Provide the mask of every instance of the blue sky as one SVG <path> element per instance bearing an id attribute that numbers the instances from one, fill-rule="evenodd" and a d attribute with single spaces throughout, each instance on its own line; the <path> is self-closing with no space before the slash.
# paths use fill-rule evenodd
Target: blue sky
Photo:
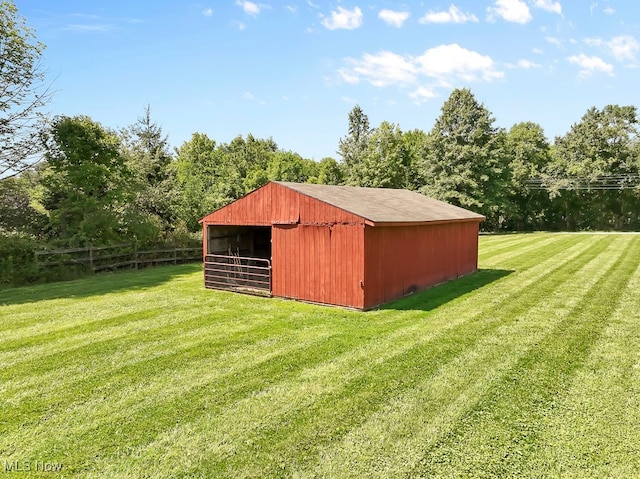
<path id="1" fill-rule="evenodd" d="M 493 114 L 499 127 L 509 128 L 522 120 L 540 123 L 549 139 L 565 134 L 589 108 L 615 104 L 640 106 L 640 2 L 633 0 L 518 0 L 395 2 L 381 0 L 324 2 L 317 0 L 262 1 L 226 0 L 191 2 L 183 0 L 15 0 L 17 8 L 46 46 L 43 65 L 56 92 L 50 107 L 51 114 L 86 114 L 111 129 L 132 125 L 150 103 L 153 117 L 163 128 L 173 146 L 178 146 L 198 131 L 221 143 L 249 133 L 261 138 L 272 137 L 281 148 L 318 160 L 329 155 L 337 159 L 338 140 L 347 134 L 347 114 L 358 103 L 376 127 L 382 120 L 398 124 L 403 131 L 416 128 L 429 131 L 453 88 L 468 87 Z"/>

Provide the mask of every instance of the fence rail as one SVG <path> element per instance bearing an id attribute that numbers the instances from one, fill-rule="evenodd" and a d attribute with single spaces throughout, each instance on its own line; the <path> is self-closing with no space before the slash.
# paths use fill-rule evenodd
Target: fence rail
<path id="1" fill-rule="evenodd" d="M 94 272 L 111 269 L 117 269 L 129 267 L 137 269 L 150 265 L 171 263 L 176 264 L 198 261 L 202 261 L 202 246 L 175 248 L 169 248 L 165 246 L 157 249 L 139 250 L 136 243 L 121 244 L 106 246 L 92 246 L 81 248 L 70 248 L 51 250 L 43 250 L 35 252 L 35 259 L 37 267 L 70 266 L 74 265 L 83 266 Z"/>

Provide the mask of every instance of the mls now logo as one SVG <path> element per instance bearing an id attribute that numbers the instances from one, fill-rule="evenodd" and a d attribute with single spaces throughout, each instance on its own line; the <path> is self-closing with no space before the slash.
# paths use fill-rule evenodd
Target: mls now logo
<path id="1" fill-rule="evenodd" d="M 63 467 L 63 463 L 55 463 L 37 460 L 33 461 L 12 461 L 4 460 L 4 472 L 28 472 L 32 471 L 41 472 L 61 472 Z"/>

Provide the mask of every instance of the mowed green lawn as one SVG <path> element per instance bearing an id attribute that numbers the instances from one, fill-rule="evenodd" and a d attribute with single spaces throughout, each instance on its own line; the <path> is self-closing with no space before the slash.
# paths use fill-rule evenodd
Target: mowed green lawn
<path id="1" fill-rule="evenodd" d="M 434 477 L 640 477 L 640 234 L 528 234 L 481 237 L 480 272 L 417 294 L 379 310 L 364 313 L 287 301 L 204 290 L 200 267 L 192 265 L 101 275 L 77 281 L 0 291 L 0 477 L 7 468 L 35 468 L 42 463 L 63 465 L 61 476 L 96 477 L 295 477 L 357 478 Z"/>

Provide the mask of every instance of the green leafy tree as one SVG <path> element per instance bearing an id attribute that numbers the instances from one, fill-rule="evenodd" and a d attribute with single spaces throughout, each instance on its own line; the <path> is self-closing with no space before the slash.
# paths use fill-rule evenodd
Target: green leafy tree
<path id="1" fill-rule="evenodd" d="M 379 127 L 375 128 L 368 137 L 368 141 L 359 161 L 359 166 L 351 171 L 349 183 L 356 186 L 391 188 L 404 188 L 407 184 L 407 168 L 409 164 L 409 154 L 404 141 L 402 132 L 398 126 L 383 121 Z"/>
<path id="2" fill-rule="evenodd" d="M 532 180 L 541 178 L 551 162 L 551 148 L 540 125 L 530 122 L 522 122 L 513 126 L 506 135 L 505 152 L 510 161 L 508 169 L 509 173 L 509 191 L 508 204 L 512 206 L 510 224 L 512 229 L 523 230 L 544 229 L 547 225 L 547 215 L 549 214 L 550 202 L 547 192 L 532 185 Z"/>
<path id="3" fill-rule="evenodd" d="M 637 227 L 639 204 L 638 190 L 632 187 L 637 184 L 638 167 L 637 142 L 639 129 L 636 106 L 607 105 L 602 109 L 590 108 L 578 123 L 574 124 L 566 135 L 555 140 L 554 161 L 548 169 L 550 190 L 562 200 L 565 226 L 570 229 L 594 228 L 599 229 L 620 229 Z"/>
<path id="4" fill-rule="evenodd" d="M 428 182 L 426 178 L 422 177 L 421 165 L 427 156 L 429 137 L 423 130 L 415 129 L 410 131 L 403 133 L 403 139 L 408 157 L 406 188 L 414 190 L 417 190 Z"/>
<path id="5" fill-rule="evenodd" d="M 235 189 L 229 185 L 241 183 L 241 178 L 233 178 L 234 172 L 230 171 L 224 157 L 223 153 L 218 149 L 215 141 L 209 138 L 206 134 L 194 133 L 189 141 L 185 142 L 177 149 L 176 174 L 180 196 L 178 210 L 178 219 L 191 231 L 198 231 L 200 227 L 198 220 L 210 212 L 231 201 L 236 197 Z"/>
<path id="6" fill-rule="evenodd" d="M 122 146 L 118 135 L 103 128 L 100 124 L 85 116 L 68 117 L 60 116 L 54 119 L 44 143 L 47 167 L 43 177 L 44 193 L 43 204 L 49 212 L 49 236 L 59 242 L 74 245 L 83 245 L 88 243 L 101 244 L 130 239 L 145 231 L 145 222 L 130 209 L 133 193 L 129 187 L 132 176 L 122 152 Z"/>
<path id="7" fill-rule="evenodd" d="M 20 16 L 13 1 L 3 0 L 0 4 L 0 179 L 15 176 L 30 167 L 39 157 L 41 150 L 39 135 L 41 128 L 42 110 L 52 96 L 44 83 L 45 77 L 44 73 L 40 68 L 40 60 L 44 45 L 35 39 L 34 30 L 27 26 L 24 18 Z"/>
<path id="8" fill-rule="evenodd" d="M 269 181 L 275 180 L 280 181 L 296 182 L 301 183 L 308 182 L 312 179 L 317 177 L 318 173 L 318 166 L 314 161 L 305 159 L 298 154 L 288 151 L 276 151 L 268 162 L 267 169 L 267 177 Z"/>
<path id="9" fill-rule="evenodd" d="M 494 126 L 494 119 L 486 108 L 476 100 L 469 89 L 455 89 L 444 104 L 441 113 L 429 135 L 427 151 L 419 166 L 421 176 L 426 183 L 419 190 L 429 196 L 463 207 L 471 209 L 486 216 L 485 228 L 500 228 L 505 220 L 506 168 L 503 147 L 505 139 L 505 133 Z"/>
<path id="10" fill-rule="evenodd" d="M 218 147 L 225 158 L 224 162 L 234 171 L 228 181 L 234 200 L 265 184 L 269 181 L 267 173 L 268 165 L 278 148 L 273 138 L 263 139 L 255 138 L 252 134 L 248 134 L 245 140 L 242 136 L 235 137 L 229 144 L 223 144 Z"/>
<path id="11" fill-rule="evenodd" d="M 19 177 L 17 178 L 6 178 L 0 182 L 0 233 L 23 233 L 29 235 L 39 235 L 43 230 L 47 222 L 47 216 L 33 206 L 28 183 L 24 178 Z"/>
<path id="12" fill-rule="evenodd" d="M 318 170 L 317 183 L 322 184 L 335 185 L 339 185 L 343 184 L 344 180 L 343 170 L 335 159 L 330 157 L 325 157 L 320 162 L 318 166 Z"/>

